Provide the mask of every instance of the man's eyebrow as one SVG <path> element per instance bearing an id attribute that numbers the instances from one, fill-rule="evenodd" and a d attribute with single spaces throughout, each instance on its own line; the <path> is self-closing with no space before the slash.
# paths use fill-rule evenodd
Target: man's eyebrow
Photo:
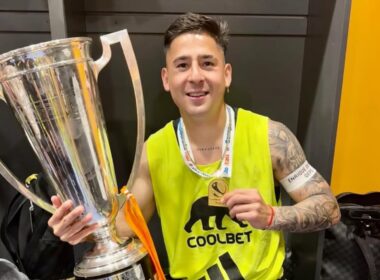
<path id="1" fill-rule="evenodd" d="M 200 58 L 203 59 L 213 59 L 216 57 L 212 55 L 206 55 L 208 54 L 204 55 L 201 55 Z"/>
<path id="2" fill-rule="evenodd" d="M 176 58 L 172 61 L 175 63 L 179 61 L 183 61 L 189 59 L 189 56 L 181 56 Z"/>

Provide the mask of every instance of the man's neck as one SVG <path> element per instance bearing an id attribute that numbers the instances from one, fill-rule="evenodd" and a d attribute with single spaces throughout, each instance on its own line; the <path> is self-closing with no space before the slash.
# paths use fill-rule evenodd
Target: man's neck
<path id="1" fill-rule="evenodd" d="M 189 140 L 191 148 L 197 164 L 208 164 L 221 159 L 222 151 L 222 146 L 224 129 L 226 124 L 226 119 L 227 117 L 225 104 L 217 113 L 207 117 L 203 118 L 190 118 L 183 116 L 185 127 Z"/>

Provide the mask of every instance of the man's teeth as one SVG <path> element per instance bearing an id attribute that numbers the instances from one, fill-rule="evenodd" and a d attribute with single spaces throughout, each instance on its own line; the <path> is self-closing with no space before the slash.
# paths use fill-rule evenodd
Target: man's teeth
<path id="1" fill-rule="evenodd" d="M 197 93 L 189 93 L 188 95 L 191 97 L 196 97 L 203 96 L 206 94 L 204 92 L 201 92 Z"/>

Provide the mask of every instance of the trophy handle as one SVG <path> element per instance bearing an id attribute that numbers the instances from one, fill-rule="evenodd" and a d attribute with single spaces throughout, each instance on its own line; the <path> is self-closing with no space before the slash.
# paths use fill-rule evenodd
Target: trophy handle
<path id="1" fill-rule="evenodd" d="M 4 164 L 0 159 L 0 174 L 5 178 L 8 183 L 12 186 L 19 192 L 34 203 L 43 209 L 52 214 L 55 212 L 55 208 L 50 204 L 46 202 L 30 191 L 25 187 L 25 185 L 20 182 L 16 177 Z"/>
<path id="2" fill-rule="evenodd" d="M 0 83 L 0 100 L 5 102 L 6 103 L 7 103 L 3 92 L 2 86 Z"/>
<path id="3" fill-rule="evenodd" d="M 0 160 L 0 174 L 5 178 L 8 183 L 27 198 L 40 207 L 48 212 L 52 214 L 55 212 L 55 208 L 50 204 L 46 202 L 33 193 L 27 189 L 23 183 L 21 183 L 19 179 L 6 167 L 4 163 Z M 5 102 L 6 103 L 7 103 L 3 93 L 2 87 L 0 84 L 0 100 Z"/>
<path id="4" fill-rule="evenodd" d="M 93 63 L 93 70 L 96 80 L 98 80 L 98 76 L 100 72 L 108 63 L 112 56 L 111 45 L 116 43 L 120 43 L 128 68 L 131 78 L 133 86 L 136 104 L 137 120 L 137 129 L 136 150 L 133 164 L 130 176 L 127 182 L 127 187 L 132 188 L 140 162 L 144 142 L 145 126 L 145 113 L 143 95 L 141 80 L 138 67 L 137 61 L 135 56 L 130 38 L 126 29 L 101 36 L 100 39 L 102 44 L 103 52 L 101 57 Z"/>

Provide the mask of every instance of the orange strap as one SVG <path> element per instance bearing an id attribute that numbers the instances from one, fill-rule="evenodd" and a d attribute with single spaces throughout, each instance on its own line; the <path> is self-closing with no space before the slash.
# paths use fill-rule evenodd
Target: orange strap
<path id="1" fill-rule="evenodd" d="M 122 192 L 127 195 L 127 197 L 124 209 L 125 218 L 128 224 L 147 250 L 150 256 L 156 271 L 158 280 L 165 280 L 165 277 L 159 261 L 158 257 L 153 241 L 146 223 L 136 200 L 134 196 L 123 187 Z"/>

